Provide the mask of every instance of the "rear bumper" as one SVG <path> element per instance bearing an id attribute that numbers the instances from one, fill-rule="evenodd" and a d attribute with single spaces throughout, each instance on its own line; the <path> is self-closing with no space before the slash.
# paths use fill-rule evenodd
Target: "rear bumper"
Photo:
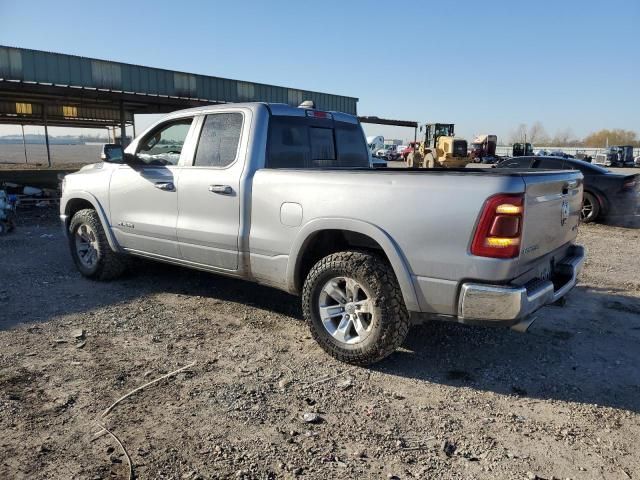
<path id="1" fill-rule="evenodd" d="M 546 280 L 537 280 L 524 286 L 495 285 L 476 283 L 464 283 L 461 287 L 458 304 L 458 321 L 465 323 L 471 323 L 503 325 L 514 325 L 524 321 L 531 314 L 543 306 L 556 302 L 565 296 L 577 284 L 577 278 L 583 267 L 585 256 L 584 246 L 572 246 L 566 257 L 556 265 L 552 279 Z"/>
<path id="2" fill-rule="evenodd" d="M 606 214 L 607 217 L 622 217 L 630 215 L 636 215 L 640 213 L 640 189 L 629 191 L 609 196 L 608 208 Z"/>

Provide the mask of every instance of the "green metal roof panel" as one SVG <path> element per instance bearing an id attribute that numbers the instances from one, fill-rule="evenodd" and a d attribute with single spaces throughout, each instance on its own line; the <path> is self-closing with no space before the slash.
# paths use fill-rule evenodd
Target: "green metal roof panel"
<path id="1" fill-rule="evenodd" d="M 284 103 L 295 106 L 305 100 L 314 100 L 320 109 L 356 114 L 357 98 L 329 94 L 263 84 L 188 73 L 56 53 L 4 46 L 0 46 L 0 80 L 35 83 L 132 93 L 140 95 L 169 96 L 201 101 L 222 102 L 257 101 Z"/>

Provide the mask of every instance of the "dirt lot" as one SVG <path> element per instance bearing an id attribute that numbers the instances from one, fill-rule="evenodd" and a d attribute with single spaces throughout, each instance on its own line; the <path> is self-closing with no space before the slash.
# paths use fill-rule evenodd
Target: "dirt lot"
<path id="1" fill-rule="evenodd" d="M 546 307 L 528 333 L 436 323 L 413 328 L 403 349 L 373 368 L 350 368 L 329 358 L 313 343 L 302 321 L 296 297 L 247 283 L 158 264 L 138 263 L 138 272 L 118 282 L 96 283 L 82 279 L 73 267 L 53 211 L 40 210 L 21 217 L 19 230 L 0 241 L 0 479 L 128 478 L 127 461 L 116 441 L 107 434 L 94 438 L 101 422 L 120 439 L 130 455 L 137 478 L 189 479 L 204 478 L 526 478 L 619 479 L 640 478 L 640 289 L 639 230 L 598 225 L 581 227 L 580 240 L 590 251 L 581 285 L 571 293 L 566 308 Z M 195 361 L 194 367 L 128 397 L 103 419 L 100 414 L 118 398 L 142 384 Z M 304 413 L 319 413 L 318 423 L 304 423 Z M 82 328 L 85 339 L 73 336 Z"/>

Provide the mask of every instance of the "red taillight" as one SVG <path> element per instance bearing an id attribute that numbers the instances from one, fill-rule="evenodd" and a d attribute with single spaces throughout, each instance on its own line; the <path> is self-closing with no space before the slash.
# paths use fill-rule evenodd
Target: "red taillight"
<path id="1" fill-rule="evenodd" d="M 622 190 L 635 190 L 637 180 L 634 176 L 634 178 L 627 180 L 624 181 L 623 184 Z"/>
<path id="2" fill-rule="evenodd" d="M 470 250 L 473 255 L 496 258 L 513 258 L 519 256 L 522 227 L 522 221 L 524 209 L 523 195 L 499 194 L 489 198 L 485 203 L 476 230 Z"/>

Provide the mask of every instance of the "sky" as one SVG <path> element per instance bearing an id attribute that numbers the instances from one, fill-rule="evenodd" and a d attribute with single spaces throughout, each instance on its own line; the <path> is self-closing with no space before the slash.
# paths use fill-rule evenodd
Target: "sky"
<path id="1" fill-rule="evenodd" d="M 633 0 L 477 1 L 327 1 L 317 2 L 289 1 L 110 1 L 106 3 L 76 1 L 0 0 L 0 45 L 24 47 L 358 97 L 358 114 L 397 119 L 456 124 L 456 134 L 470 140 L 475 134 L 494 133 L 504 140 L 522 123 L 541 122 L 549 134 L 569 127 L 577 138 L 603 128 L 624 128 L 640 132 L 640 0 Z M 367 135 L 383 135 L 387 138 L 409 138 L 414 134 L 407 129 L 364 124 Z M 150 119 L 136 119 L 139 127 L 149 123 Z"/>

